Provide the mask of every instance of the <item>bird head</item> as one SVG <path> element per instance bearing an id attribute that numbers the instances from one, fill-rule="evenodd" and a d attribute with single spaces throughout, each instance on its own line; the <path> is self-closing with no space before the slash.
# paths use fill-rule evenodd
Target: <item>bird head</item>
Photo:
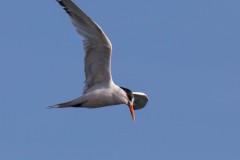
<path id="1" fill-rule="evenodd" d="M 128 100 L 127 104 L 129 108 L 132 118 L 133 122 L 135 122 L 134 106 L 134 97 L 132 91 L 126 88 L 122 87 L 121 87 L 126 93 L 127 100 Z"/>

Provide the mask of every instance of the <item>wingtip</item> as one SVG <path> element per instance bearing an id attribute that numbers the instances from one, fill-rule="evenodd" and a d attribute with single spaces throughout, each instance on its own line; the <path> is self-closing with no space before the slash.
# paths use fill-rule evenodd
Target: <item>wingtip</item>
<path id="1" fill-rule="evenodd" d="M 61 0 L 56 0 L 61 6 L 65 6 L 64 5 Z"/>

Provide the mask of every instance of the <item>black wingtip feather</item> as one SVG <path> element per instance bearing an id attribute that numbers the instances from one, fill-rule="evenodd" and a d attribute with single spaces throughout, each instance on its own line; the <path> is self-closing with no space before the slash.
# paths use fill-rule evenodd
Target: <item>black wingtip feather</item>
<path id="1" fill-rule="evenodd" d="M 65 6 L 62 2 L 61 0 L 56 0 L 60 5 L 64 7 Z"/>
<path id="2" fill-rule="evenodd" d="M 61 0 L 56 0 L 63 8 L 66 12 L 68 14 L 71 16 L 72 13 L 71 12 L 65 5 Z"/>

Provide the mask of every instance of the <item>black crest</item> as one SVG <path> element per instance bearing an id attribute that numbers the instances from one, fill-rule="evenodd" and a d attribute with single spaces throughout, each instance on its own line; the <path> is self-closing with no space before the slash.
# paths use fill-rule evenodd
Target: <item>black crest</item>
<path id="1" fill-rule="evenodd" d="M 132 91 L 126 88 L 122 87 L 119 88 L 121 88 L 125 91 L 130 102 L 131 101 L 132 101 L 134 96 L 133 95 Z"/>

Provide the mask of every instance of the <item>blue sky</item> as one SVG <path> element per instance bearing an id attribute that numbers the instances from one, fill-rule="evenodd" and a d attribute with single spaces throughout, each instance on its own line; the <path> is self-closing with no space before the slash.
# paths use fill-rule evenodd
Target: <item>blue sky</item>
<path id="1" fill-rule="evenodd" d="M 180 160 L 240 160 L 240 154 L 240 47 L 240 0 L 184 0 L 112 1 L 108 0 L 100 1 L 94 1 L 74 0 L 80 7 L 101 26 L 110 39 L 113 45 L 112 72 L 115 83 L 133 90 L 147 93 L 150 99 L 149 103 L 144 109 L 136 111 L 136 123 L 133 124 L 128 108 L 124 105 L 115 106 L 98 109 L 46 109 L 47 106 L 73 99 L 81 95 L 84 81 L 83 64 L 83 49 L 81 39 L 73 27 L 69 18 L 62 9 L 54 0 L 46 1 L 17 1 L 1 0 L 0 5 L 0 71 L 1 75 L 0 82 L 0 152 L 0 159 L 9 160 L 17 159 L 22 160 L 30 159 L 41 160 L 109 159 L 113 160 L 132 159 L 144 160 L 149 159 Z"/>

